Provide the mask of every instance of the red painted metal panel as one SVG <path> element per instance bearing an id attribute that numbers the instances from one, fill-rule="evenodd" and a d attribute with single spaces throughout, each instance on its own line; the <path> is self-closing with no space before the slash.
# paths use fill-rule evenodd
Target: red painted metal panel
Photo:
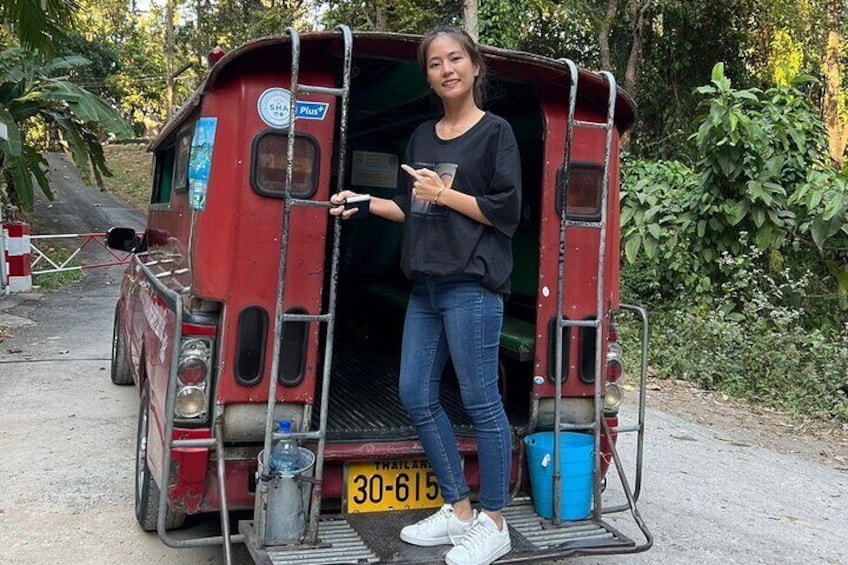
<path id="1" fill-rule="evenodd" d="M 154 477 L 160 477 L 162 470 L 161 466 L 164 447 L 165 417 L 165 406 L 170 370 L 170 361 L 173 350 L 173 333 L 175 325 L 175 314 L 164 305 L 155 303 L 150 292 L 142 290 L 139 295 L 140 312 L 135 312 L 135 316 L 141 316 L 146 320 L 143 335 L 144 355 L 143 353 L 144 373 L 149 383 L 149 400 L 150 404 L 148 441 L 147 445 L 149 466 Z"/>
<path id="2" fill-rule="evenodd" d="M 202 297 L 222 301 L 225 305 L 218 361 L 218 402 L 224 404 L 236 402 L 264 402 L 267 398 L 267 380 L 270 370 L 283 215 L 283 200 L 260 195 L 251 188 L 251 150 L 256 136 L 271 129 L 260 117 L 256 109 L 259 97 L 267 88 L 290 87 L 287 78 L 280 70 L 260 67 L 250 74 L 247 68 L 241 80 L 226 82 L 206 96 L 201 114 L 218 118 L 214 163 L 209 185 L 206 210 L 197 216 L 192 252 L 195 292 Z M 312 314 L 319 314 L 325 274 L 324 267 L 328 215 L 324 208 L 297 208 L 291 212 L 284 309 L 301 308 Z M 263 381 L 251 387 L 243 387 L 235 382 L 234 373 L 238 315 L 244 308 L 262 307 L 268 314 L 269 324 Z M 297 120 L 297 132 L 312 136 L 318 142 L 320 159 L 317 191 L 313 200 L 328 200 L 332 164 L 335 118 L 335 98 L 324 95 L 302 95 L 299 99 L 329 103 L 325 120 Z M 278 399 L 290 402 L 311 402 L 313 398 L 320 328 L 314 323 L 308 337 L 306 376 L 299 386 L 279 389 Z M 300 83 L 333 86 L 333 77 L 326 63 L 310 62 L 300 77 Z M 244 112 L 233 112 L 232 108 L 243 108 Z"/>
<path id="3" fill-rule="evenodd" d="M 209 450 L 205 448 L 177 448 L 172 450 L 171 480 L 168 496 L 171 505 L 182 510 L 188 514 L 194 514 L 202 511 L 206 487 L 207 469 L 214 469 L 214 465 L 209 465 Z M 211 437 L 211 431 L 207 429 L 174 429 L 173 439 L 205 439 Z"/>
<path id="4" fill-rule="evenodd" d="M 322 485 L 322 496 L 326 499 L 338 499 L 344 495 L 344 469 L 346 462 L 426 458 L 419 442 L 401 442 L 399 443 L 378 443 L 338 445 L 328 445 L 326 464 L 324 468 L 324 481 Z M 248 489 L 253 483 L 252 477 L 258 467 L 255 460 L 227 461 L 226 472 L 226 482 L 228 505 L 231 510 L 253 509 L 254 493 Z M 476 441 L 465 439 L 458 440 L 464 460 L 464 473 L 471 489 L 478 490 L 480 485 L 480 475 L 478 462 L 476 456 Z M 195 511 L 206 512 L 220 510 L 217 474 L 211 461 L 206 478 L 206 488 L 201 507 Z M 518 477 L 518 462 L 514 459 L 511 471 L 511 479 L 513 483 Z M 194 469 L 192 476 L 196 476 L 198 469 Z"/>
<path id="5" fill-rule="evenodd" d="M 537 291 L 536 351 L 534 375 L 545 376 L 549 374 L 549 346 L 552 342 L 548 334 L 549 321 L 556 316 L 560 219 L 555 206 L 557 173 L 564 160 L 567 129 L 567 107 L 551 92 L 540 92 L 545 126 L 545 144 L 539 258 L 539 279 Z M 600 231 L 592 228 L 571 227 L 566 230 L 563 316 L 575 320 L 593 319 L 596 314 L 595 306 L 597 295 L 597 266 L 599 258 Z M 619 173 L 617 163 L 609 171 L 610 190 L 607 205 L 607 251 L 605 259 L 605 284 L 603 299 L 605 312 L 618 307 L 619 285 L 618 275 L 620 230 L 618 221 Z M 575 128 L 573 133 L 572 162 L 604 164 L 604 130 Z M 562 391 L 565 396 L 589 396 L 593 394 L 593 385 L 582 383 L 578 377 L 578 365 L 580 358 L 579 331 L 572 331 L 569 346 L 569 364 Z M 606 115 L 595 109 L 577 105 L 576 119 L 588 121 L 605 121 Z M 554 387 L 546 377 L 543 384 L 534 384 L 533 393 L 536 398 L 554 396 Z M 617 162 L 618 133 L 614 131 L 611 161 Z M 606 323 L 603 329 L 605 337 L 608 330 Z"/>
<path id="6" fill-rule="evenodd" d="M 257 469 L 257 462 L 253 461 L 227 461 L 225 475 L 225 483 L 229 510 L 245 510 L 252 509 L 254 505 L 254 493 L 250 489 L 250 485 L 254 484 L 253 477 Z M 213 461 L 209 466 L 206 481 L 206 490 L 203 498 L 201 512 L 220 511 L 221 500 L 216 465 Z"/>

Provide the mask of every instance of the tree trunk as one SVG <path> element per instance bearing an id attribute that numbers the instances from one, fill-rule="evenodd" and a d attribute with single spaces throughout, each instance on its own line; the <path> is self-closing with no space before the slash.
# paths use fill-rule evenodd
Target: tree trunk
<path id="1" fill-rule="evenodd" d="M 839 113 L 839 103 L 841 82 L 839 53 L 840 49 L 839 18 L 839 6 L 842 0 L 830 0 L 830 29 L 828 34 L 824 66 L 825 89 L 824 93 L 823 108 L 824 119 L 828 134 L 829 153 L 837 167 L 841 169 L 845 161 L 845 150 L 848 143 L 848 123 L 842 123 Z"/>
<path id="2" fill-rule="evenodd" d="M 645 15 L 645 11 L 649 8 L 650 0 L 629 0 L 629 12 L 631 23 L 631 28 L 632 40 L 630 53 L 624 77 L 624 87 L 633 98 L 637 100 L 638 87 L 643 55 L 643 34 Z"/>
<path id="3" fill-rule="evenodd" d="M 195 37 L 199 38 L 194 47 L 198 62 L 201 67 L 208 61 L 208 54 L 212 46 L 208 45 L 208 41 L 206 37 L 207 33 L 207 25 L 205 20 L 206 8 L 204 0 L 195 0 L 194 10 L 196 19 L 195 22 Z"/>
<path id="4" fill-rule="evenodd" d="M 375 8 L 376 12 L 375 17 L 375 27 L 376 31 L 384 32 L 388 30 L 387 15 L 385 7 L 385 2 L 382 0 L 378 0 L 375 4 Z"/>
<path id="5" fill-rule="evenodd" d="M 166 5 L 166 54 L 166 104 L 167 120 L 170 120 L 173 114 L 174 98 L 174 20 L 175 0 L 167 0 Z"/>
<path id="6" fill-rule="evenodd" d="M 612 70 L 612 66 L 610 58 L 609 33 L 612 24 L 615 20 L 617 9 L 617 0 L 608 0 L 607 9 L 605 16 L 600 25 L 598 42 L 599 42 L 601 70 Z"/>
<path id="7" fill-rule="evenodd" d="M 477 0 L 463 0 L 463 14 L 465 31 L 477 42 L 479 38 L 478 15 L 479 8 Z"/>

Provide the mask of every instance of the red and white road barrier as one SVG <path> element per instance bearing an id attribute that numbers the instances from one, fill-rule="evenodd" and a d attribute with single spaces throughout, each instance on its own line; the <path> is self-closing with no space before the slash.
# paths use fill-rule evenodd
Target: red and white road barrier
<path id="1" fill-rule="evenodd" d="M 33 275 L 72 271 L 78 271 L 106 267 L 127 265 L 132 259 L 133 254 L 129 252 L 116 252 L 106 245 L 106 233 L 90 233 L 32 235 L 30 239 L 32 258 L 31 266 Z M 50 248 L 41 243 L 58 240 L 71 241 L 76 248 L 69 255 L 61 259 L 55 255 L 52 259 L 49 255 Z M 100 257 L 87 257 L 95 262 L 88 264 L 79 264 L 80 253 L 84 251 L 92 252 Z M 70 251 L 70 247 L 64 246 L 66 251 Z M 104 258 L 104 254 L 109 256 Z"/>
<path id="2" fill-rule="evenodd" d="M 3 271 L 6 275 L 8 281 L 4 281 L 7 292 L 19 292 L 31 290 L 32 286 L 31 255 L 31 242 L 28 224 L 21 222 L 5 222 L 2 226 L 3 236 L 0 240 L 4 242 L 4 255 L 5 267 Z"/>
<path id="3" fill-rule="evenodd" d="M 90 233 L 30 235 L 29 226 L 22 222 L 4 222 L 0 234 L 0 248 L 4 253 L 0 262 L 0 289 L 6 293 L 32 290 L 32 276 L 69 271 L 80 271 L 97 268 L 126 265 L 132 260 L 133 252 L 117 252 L 106 245 L 106 233 Z M 44 243 L 52 241 L 61 240 L 70 241 L 75 249 L 71 252 L 67 245 L 61 245 L 63 252 L 55 254 L 52 259 L 47 253 L 56 251 Z M 88 264 L 80 264 L 80 253 L 85 250 L 95 252 L 86 257 L 92 262 Z"/>

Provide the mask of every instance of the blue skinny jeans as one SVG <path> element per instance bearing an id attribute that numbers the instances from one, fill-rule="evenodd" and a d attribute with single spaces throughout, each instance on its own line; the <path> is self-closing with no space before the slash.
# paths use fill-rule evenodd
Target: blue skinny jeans
<path id="1" fill-rule="evenodd" d="M 500 335 L 503 318 L 503 297 L 474 282 L 431 278 L 414 282 L 407 310 L 404 329 L 399 390 L 401 400 L 414 424 L 439 484 L 445 502 L 453 504 L 469 496 L 470 491 L 465 478 L 453 428 L 439 400 L 440 381 L 448 356 L 452 358 L 465 410 L 473 423 L 478 446 L 478 458 L 481 486 L 478 500 L 484 510 L 496 512 L 508 505 L 511 462 L 511 432 L 498 388 L 498 358 Z"/>

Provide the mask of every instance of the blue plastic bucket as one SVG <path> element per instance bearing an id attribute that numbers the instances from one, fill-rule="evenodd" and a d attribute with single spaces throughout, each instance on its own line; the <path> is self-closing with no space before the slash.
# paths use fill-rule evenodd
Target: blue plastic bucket
<path id="1" fill-rule="evenodd" d="M 560 519 L 569 521 L 587 519 L 591 513 L 594 437 L 590 435 L 570 432 L 560 432 L 560 446 L 561 450 L 560 465 L 561 482 Z M 554 437 L 553 432 L 542 432 L 529 435 L 525 439 L 532 494 L 536 513 L 549 520 L 553 517 L 553 483 Z"/>

